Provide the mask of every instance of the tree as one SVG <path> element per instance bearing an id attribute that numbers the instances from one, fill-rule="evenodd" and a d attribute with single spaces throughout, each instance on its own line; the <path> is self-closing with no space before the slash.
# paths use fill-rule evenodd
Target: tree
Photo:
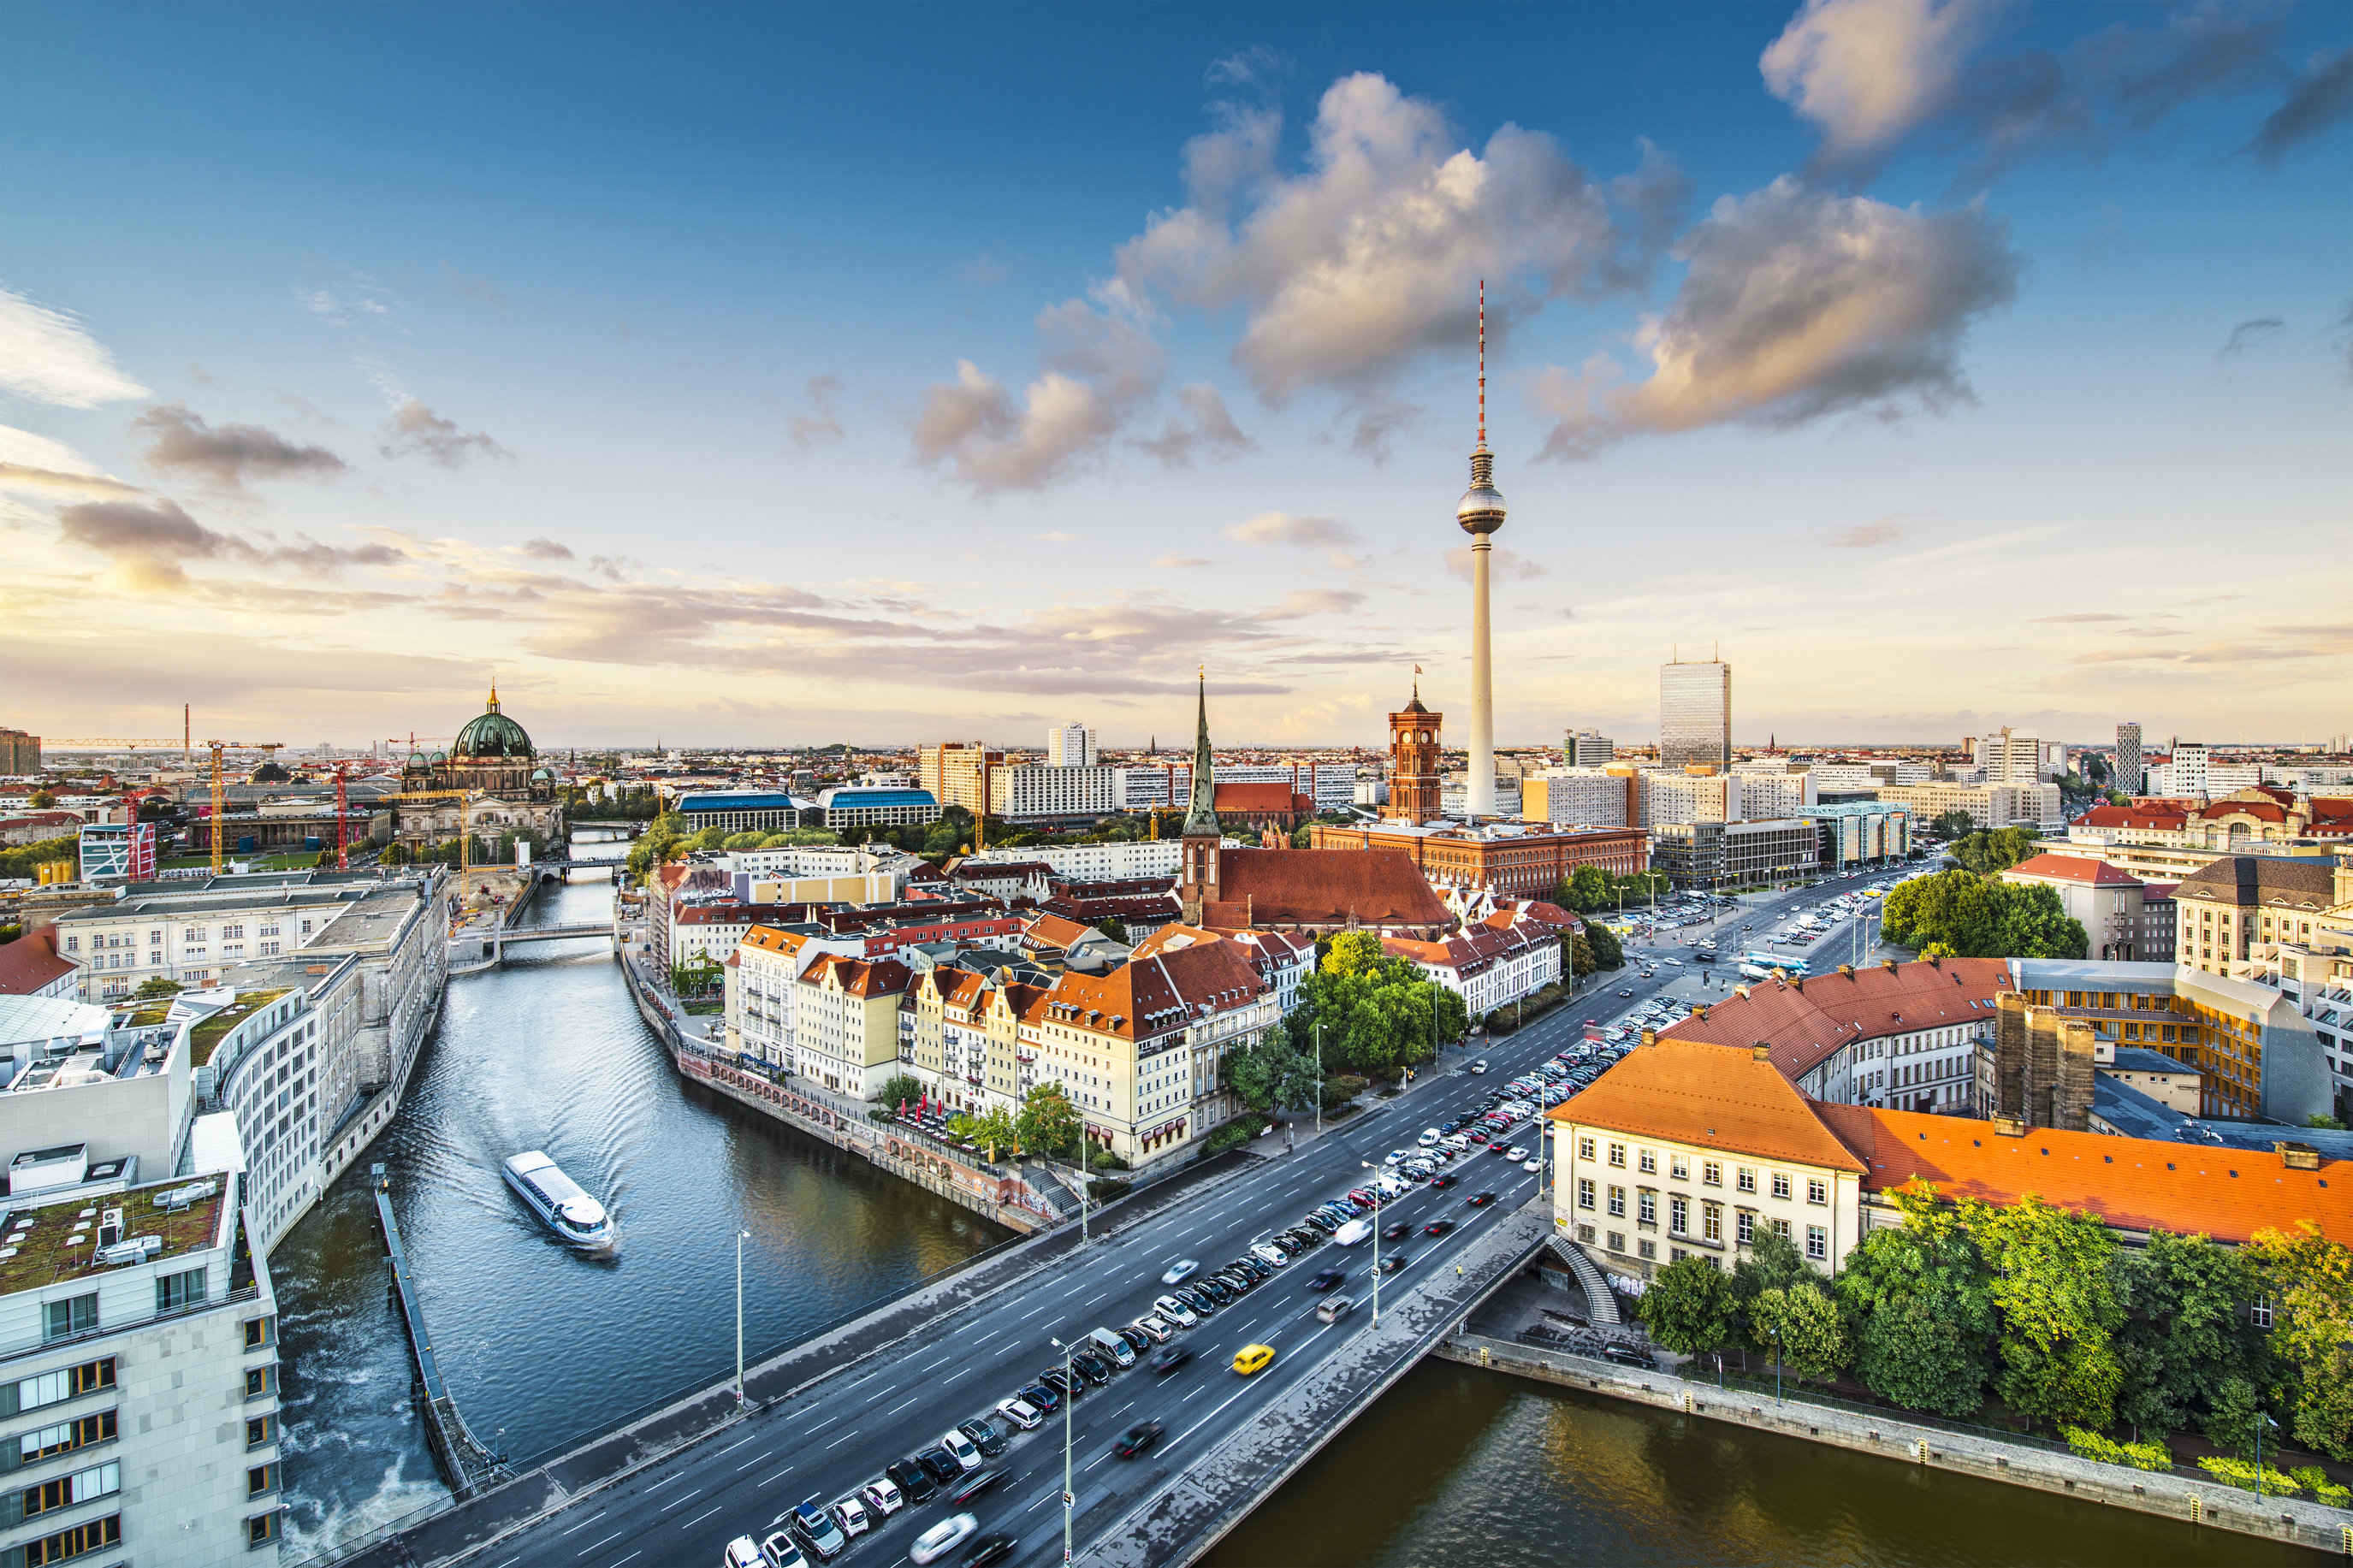
<path id="1" fill-rule="evenodd" d="M 1752 1331 L 1762 1336 L 1772 1348 L 1778 1362 L 1801 1377 L 1825 1381 L 1845 1364 L 1848 1353 L 1843 1325 L 1836 1307 L 1820 1287 L 1810 1280 L 1763 1290 L 1749 1307 Z"/>
<path id="2" fill-rule="evenodd" d="M 1335 935 L 1319 966 L 1323 973 L 1344 976 L 1361 974 L 1376 970 L 1385 958 L 1380 937 L 1371 931 L 1352 931 Z"/>
<path id="3" fill-rule="evenodd" d="M 1573 932 L 1564 937 L 1566 966 L 1573 977 L 1581 978 L 1595 973 L 1599 966 L 1595 952 L 1586 932 Z"/>
<path id="4" fill-rule="evenodd" d="M 1905 880 L 1889 893 L 1883 907 L 1884 939 L 1894 944 L 1960 957 L 2084 957 L 2089 939 L 2080 922 L 2067 916 L 2055 890 L 2042 885 L 2011 885 L 1991 880 L 1962 868 Z"/>
<path id="5" fill-rule="evenodd" d="M 1637 1314 L 1655 1342 L 1676 1354 L 1694 1356 L 1718 1350 L 1731 1341 L 1736 1331 L 1736 1307 L 1729 1280 L 1710 1258 L 1694 1256 L 1677 1260 L 1658 1272 L 1636 1304 Z"/>
<path id="6" fill-rule="evenodd" d="M 168 998 L 179 994 L 184 988 L 178 984 L 162 976 L 155 976 L 142 982 L 132 993 L 133 998 L 141 1000 Z"/>
<path id="7" fill-rule="evenodd" d="M 976 1115 L 967 1114 L 960 1118 L 963 1127 L 960 1136 L 985 1150 L 987 1159 L 994 1163 L 999 1148 L 1009 1148 L 1017 1142 L 1018 1132 L 1015 1118 L 1001 1109 L 991 1108 Z"/>
<path id="8" fill-rule="evenodd" d="M 1851 1255 L 1832 1288 L 1847 1321 L 1857 1377 L 1873 1393 L 1904 1406 L 1951 1416 L 1968 1416 L 1982 1407 L 1995 1319 L 1983 1258 L 1957 1215 L 1937 1205 L 1932 1187 L 1916 1180 L 1894 1194 L 1906 1219 L 1903 1226 L 1873 1228 Z"/>
<path id="9" fill-rule="evenodd" d="M 2015 1204 L 2000 1209 L 1973 1200 L 1963 1205 L 1964 1222 L 1986 1256 L 1992 1273 L 1990 1294 L 1999 1317 L 1997 1393 L 2012 1410 L 2031 1417 L 2105 1431 L 2112 1423 L 2124 1373 L 2114 1339 L 2125 1318 L 2125 1306 L 2116 1287 L 2115 1241 L 2097 1217 L 2058 1208 L 2030 1194 Z"/>
<path id="10" fill-rule="evenodd" d="M 2183 1237 L 2156 1229 L 2144 1248 L 2122 1250 L 2116 1258 L 2117 1279 L 2129 1313 L 2116 1339 L 2125 1374 L 2116 1414 L 2137 1430 L 2166 1435 L 2191 1425 L 2198 1408 L 2222 1382 L 2256 1379 L 2267 1356 L 2260 1332 L 2250 1324 L 2243 1306 L 2262 1293 L 2254 1268 L 2242 1254 L 2201 1236 Z"/>
<path id="11" fill-rule="evenodd" d="M 2305 1445 L 2337 1459 L 2353 1460 L 2353 1247 L 2326 1239 L 2313 1222 L 2304 1220 L 2293 1233 L 2268 1229 L 2257 1233 L 2244 1251 L 2274 1309 L 2274 1351 L 2289 1367 L 2293 1435 Z"/>
<path id="12" fill-rule="evenodd" d="M 28 798 L 28 805 L 34 810 L 47 810 L 54 807 L 56 804 L 56 795 L 47 789 L 37 789 Z"/>
<path id="13" fill-rule="evenodd" d="M 767 835 L 758 830 L 747 830 L 726 836 L 723 842 L 723 847 L 729 851 L 757 849 L 765 845 Z"/>
<path id="14" fill-rule="evenodd" d="M 723 965 L 707 954 L 697 954 L 693 958 L 673 964 L 671 971 L 672 993 L 681 997 L 703 995 L 723 980 L 725 972 Z"/>
<path id="15" fill-rule="evenodd" d="M 2250 1458 L 2253 1454 L 2256 1429 L 2262 1415 L 2260 1393 L 2254 1382 L 2244 1376 L 2227 1376 L 2213 1386 L 2209 1414 L 2201 1429 L 2209 1441 L 2226 1453 Z"/>
<path id="16" fill-rule="evenodd" d="M 1561 886 L 1560 900 L 1564 906 L 1577 913 L 1591 913 L 1616 902 L 1608 874 L 1597 866 L 1583 865 L 1577 868 Z"/>
<path id="17" fill-rule="evenodd" d="M 884 1080 L 877 1094 L 877 1102 L 894 1111 L 902 1104 L 918 1104 L 927 1093 L 926 1085 L 911 1074 L 901 1072 Z"/>
<path id="18" fill-rule="evenodd" d="M 1115 916 L 1109 916 L 1096 922 L 1096 928 L 1104 936 L 1113 942 L 1127 945 L 1130 940 L 1128 928 L 1123 920 Z"/>
<path id="19" fill-rule="evenodd" d="M 1609 927 L 1598 921 L 1588 921 L 1585 927 L 1584 935 L 1598 966 L 1603 970 L 1614 970 L 1623 967 L 1625 961 L 1621 943 L 1617 933 Z"/>
<path id="20" fill-rule="evenodd" d="M 1736 1264 L 1731 1279 L 1731 1293 L 1745 1347 L 1760 1352 L 1767 1348 L 1767 1342 L 1757 1329 L 1753 1310 L 1755 1302 L 1768 1289 L 1785 1289 L 1812 1277 L 1812 1271 L 1791 1239 L 1777 1231 L 1760 1227 L 1756 1234 L 1747 1258 Z"/>
<path id="21" fill-rule="evenodd" d="M 1034 1087 L 1025 1098 L 1016 1120 L 1018 1136 L 1023 1148 L 1033 1154 L 1054 1154 L 1075 1159 L 1084 1127 L 1082 1116 L 1058 1084 L 1049 1083 Z"/>
<path id="22" fill-rule="evenodd" d="M 1938 814 L 1928 826 L 1937 836 L 1948 841 L 1966 836 L 1974 830 L 1975 823 L 1970 814 L 1961 810 L 1951 810 Z"/>

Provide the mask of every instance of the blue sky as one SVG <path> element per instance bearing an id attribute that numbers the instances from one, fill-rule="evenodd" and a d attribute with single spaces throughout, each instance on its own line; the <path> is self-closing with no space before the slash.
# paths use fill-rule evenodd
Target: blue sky
<path id="1" fill-rule="evenodd" d="M 1633 740 L 1654 732 L 1656 663 L 1715 640 L 1735 665 L 1738 738 L 1934 739 L 2006 721 L 2087 740 L 2132 717 L 2154 732 L 2312 738 L 2343 729 L 2353 370 L 2353 20 L 2339 6 L 1820 0 L 1789 7 L 1599 5 L 1540 12 L 820 8 L 679 15 L 595 8 L 20 12 L 0 133 L 0 536 L 18 567 L 0 587 L 0 720 L 56 734 L 164 733 L 185 700 L 205 728 L 301 742 L 452 731 L 491 676 L 541 741 L 1035 739 L 1048 721 L 1092 720 L 1116 743 L 1183 731 L 1192 665 L 1208 663 L 1231 740 L 1375 742 L 1416 661 L 1435 702 L 1461 702 L 1469 616 L 1452 510 L 1472 434 L 1472 301 L 1489 284 L 1491 432 L 1511 510 L 1497 600 L 1499 741 L 1529 743 L 1588 723 Z"/>

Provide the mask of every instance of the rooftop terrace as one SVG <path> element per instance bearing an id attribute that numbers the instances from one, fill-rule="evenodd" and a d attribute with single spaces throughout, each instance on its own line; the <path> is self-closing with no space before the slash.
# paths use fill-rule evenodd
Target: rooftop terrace
<path id="1" fill-rule="evenodd" d="M 225 1199 L 221 1178 L 159 1183 L 117 1194 L 91 1195 L 34 1206 L 38 1198 L 8 1200 L 5 1220 L 0 1220 L 0 1295 L 86 1279 L 94 1281 L 113 1266 L 163 1260 L 209 1248 L 219 1243 Z M 159 1245 L 109 1264 L 97 1262 L 99 1225 L 107 1210 L 119 1206 L 123 1214 L 122 1239 L 129 1244 L 149 1236 L 159 1237 Z"/>

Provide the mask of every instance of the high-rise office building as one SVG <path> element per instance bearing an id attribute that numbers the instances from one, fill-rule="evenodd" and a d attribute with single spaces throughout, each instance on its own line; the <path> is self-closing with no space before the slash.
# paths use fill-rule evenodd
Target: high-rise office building
<path id="1" fill-rule="evenodd" d="M 1564 741 L 1564 765 L 1571 767 L 1608 767 L 1615 759 L 1615 744 L 1611 739 L 1590 729 L 1566 731 Z"/>
<path id="2" fill-rule="evenodd" d="M 2137 722 L 2122 722 L 2117 725 L 2115 758 L 2111 773 L 2113 788 L 2130 795 L 2142 794 L 2145 773 L 2141 738 L 2141 726 Z"/>
<path id="3" fill-rule="evenodd" d="M 2205 743 L 2183 742 L 2177 740 L 2170 750 L 2168 793 L 2176 797 L 2201 796 L 2207 794 L 2210 786 L 2210 752 Z"/>
<path id="4" fill-rule="evenodd" d="M 1046 763 L 1052 767 L 1093 766 L 1097 762 L 1097 735 L 1090 727 L 1080 723 L 1071 723 L 1049 729 Z"/>
<path id="5" fill-rule="evenodd" d="M 17 730 L 0 727 L 0 775 L 17 776 L 38 775 L 42 770 L 42 752 L 40 737 Z"/>
<path id="6" fill-rule="evenodd" d="M 2046 751 L 2036 731 L 2004 726 L 2000 731 L 1980 737 L 1975 744 L 1975 760 L 1984 770 L 1984 782 L 1989 784 L 2037 783 L 2046 776 Z"/>
<path id="7" fill-rule="evenodd" d="M 1719 660 L 1691 662 L 1676 660 L 1660 667 L 1660 763 L 1670 768 L 1694 765 L 1729 766 L 1731 759 L 1730 727 L 1730 666 Z"/>

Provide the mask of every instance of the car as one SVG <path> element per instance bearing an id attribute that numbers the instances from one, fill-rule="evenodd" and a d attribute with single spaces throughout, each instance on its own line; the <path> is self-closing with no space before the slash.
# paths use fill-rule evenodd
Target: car
<path id="1" fill-rule="evenodd" d="M 1207 1299 L 1214 1305 L 1220 1308 L 1229 1305 L 1239 1295 L 1221 1281 L 1204 1278 L 1187 1289 Z"/>
<path id="2" fill-rule="evenodd" d="M 1470 1142 L 1474 1145 L 1487 1145 L 1491 1141 L 1491 1133 L 1484 1126 L 1472 1131 L 1467 1136 Z"/>
<path id="3" fill-rule="evenodd" d="M 977 1444 L 960 1428 L 954 1428 L 944 1434 L 937 1446 L 947 1452 L 956 1462 L 961 1471 L 968 1472 L 979 1468 L 983 1461 L 983 1454 Z"/>
<path id="4" fill-rule="evenodd" d="M 911 1457 L 886 1466 L 885 1476 L 893 1482 L 910 1503 L 920 1503 L 928 1500 L 937 1489 L 938 1482 L 917 1457 Z"/>
<path id="5" fill-rule="evenodd" d="M 1650 1370 L 1657 1370 L 1657 1362 L 1651 1354 L 1633 1347 L 1620 1343 L 1611 1343 L 1604 1346 L 1601 1352 L 1602 1358 L 1617 1364 Z"/>
<path id="6" fill-rule="evenodd" d="M 1488 1070 L 1488 1064 L 1484 1058 L 1472 1062 L 1470 1066 L 1469 1070 L 1474 1076 L 1485 1074 Z"/>
<path id="7" fill-rule="evenodd" d="M 1120 1458 L 1134 1458 L 1147 1451 L 1158 1442 L 1164 1434 L 1165 1428 L 1160 1421 L 1148 1419 L 1133 1425 L 1124 1431 L 1113 1445 L 1113 1453 Z"/>
<path id="8" fill-rule="evenodd" d="M 1271 1363 L 1276 1353 L 1271 1346 L 1261 1343 L 1253 1343 L 1243 1346 L 1235 1355 L 1232 1364 L 1235 1373 L 1244 1376 L 1253 1375 Z"/>
<path id="9" fill-rule="evenodd" d="M 1068 1363 L 1072 1373 L 1091 1384 L 1103 1385 L 1110 1381 L 1112 1369 L 1106 1361 L 1091 1352 L 1082 1351 L 1071 1355 Z"/>
<path id="10" fill-rule="evenodd" d="M 796 1506 L 787 1517 L 787 1525 L 804 1546 L 822 1563 L 829 1561 L 847 1547 L 848 1540 L 828 1511 L 809 1503 Z"/>
<path id="11" fill-rule="evenodd" d="M 1451 1187 L 1458 1184 L 1460 1178 L 1451 1173 L 1442 1173 L 1434 1177 L 1430 1184 L 1432 1188 L 1441 1190 Z"/>
<path id="12" fill-rule="evenodd" d="M 1515 1144 L 1505 1150 L 1505 1157 L 1514 1161 L 1525 1160 L 1529 1152 L 1525 1146 Z"/>
<path id="13" fill-rule="evenodd" d="M 972 1442 L 985 1458 L 999 1457 L 1009 1444 L 1010 1435 L 1006 1428 L 985 1417 L 976 1417 L 958 1424 L 958 1431 Z"/>
<path id="14" fill-rule="evenodd" d="M 1411 1260 L 1404 1254 L 1393 1253 L 1381 1259 L 1380 1272 L 1384 1274 L 1394 1274 L 1399 1272 Z"/>
<path id="15" fill-rule="evenodd" d="M 1187 1286 L 1178 1288 L 1178 1298 L 1192 1306 L 1198 1316 L 1212 1315 L 1220 1304 L 1209 1295 L 1195 1287 Z"/>
<path id="16" fill-rule="evenodd" d="M 1336 1228 L 1338 1222 L 1332 1217 L 1319 1211 L 1307 1215 L 1303 1223 L 1326 1232 Z"/>
<path id="17" fill-rule="evenodd" d="M 1426 1148 L 1437 1144 L 1444 1135 L 1440 1129 L 1436 1127 L 1425 1128 L 1418 1141 L 1420 1145 Z"/>
<path id="18" fill-rule="evenodd" d="M 1059 1365 L 1049 1369 L 1040 1374 L 1040 1381 L 1073 1404 L 1082 1396 L 1089 1385 L 1083 1375 L 1073 1373 L 1067 1373 Z"/>
<path id="19" fill-rule="evenodd" d="M 1189 1363 L 1192 1358 L 1192 1351 L 1181 1346 L 1169 1346 L 1159 1351 L 1150 1363 L 1150 1368 L 1155 1376 L 1166 1377 Z"/>
<path id="20" fill-rule="evenodd" d="M 1271 1265 L 1279 1268 L 1286 1266 L 1290 1260 L 1290 1256 L 1280 1247 L 1271 1243 L 1263 1242 L 1254 1245 L 1250 1249 L 1252 1254 Z"/>
<path id="21" fill-rule="evenodd" d="M 1492 1204 L 1495 1201 L 1497 1194 L 1492 1191 L 1483 1191 L 1472 1195 L 1467 1201 L 1470 1207 L 1482 1207 Z"/>
<path id="22" fill-rule="evenodd" d="M 941 1445 L 935 1444 L 918 1452 L 913 1458 L 936 1483 L 944 1484 L 957 1479 L 964 1472 L 965 1468 L 955 1455 Z"/>
<path id="23" fill-rule="evenodd" d="M 791 1535 L 783 1531 L 777 1531 L 767 1536 L 759 1545 L 757 1561 L 767 1568 L 806 1568 L 807 1560 L 799 1545 Z"/>
<path id="24" fill-rule="evenodd" d="M 1539 1173 L 1542 1169 L 1542 1163 L 1539 1159 L 1530 1158 L 1523 1163 L 1522 1169 L 1525 1172 L 1531 1173 Z"/>
<path id="25" fill-rule="evenodd" d="M 1314 1275 L 1308 1281 L 1308 1289 L 1317 1292 L 1327 1292 L 1337 1287 L 1345 1278 L 1345 1272 L 1338 1268 L 1325 1268 Z"/>
<path id="26" fill-rule="evenodd" d="M 1012 1555 L 1018 1544 L 1018 1539 L 1008 1532 L 997 1531 L 975 1538 L 960 1561 L 960 1568 L 987 1568 L 1005 1561 Z"/>
<path id="27" fill-rule="evenodd" d="M 1409 1156 L 1409 1151 L 1401 1148 L 1389 1152 L 1384 1158 L 1384 1164 L 1393 1167 Z"/>
<path id="28" fill-rule="evenodd" d="M 1381 1233 L 1383 1240 L 1396 1241 L 1412 1234 L 1414 1227 L 1410 1221 L 1397 1221 L 1384 1227 Z"/>
<path id="29" fill-rule="evenodd" d="M 1499 1141 L 1490 1145 L 1489 1152 L 1495 1155 L 1512 1159 L 1515 1145 L 1508 1145 Z"/>
<path id="30" fill-rule="evenodd" d="M 846 1539 L 853 1539 L 871 1529 L 873 1521 L 866 1510 L 856 1497 L 849 1497 L 831 1504 L 828 1510 Z"/>
<path id="31" fill-rule="evenodd" d="M 1198 1320 L 1188 1305 L 1171 1295 L 1163 1295 L 1155 1301 L 1155 1310 L 1167 1320 L 1183 1328 L 1195 1327 Z"/>
<path id="32" fill-rule="evenodd" d="M 867 1483 L 859 1489 L 858 1498 L 878 1520 L 886 1519 L 907 1505 L 905 1497 L 895 1483 L 888 1479 L 879 1478 Z"/>
<path id="33" fill-rule="evenodd" d="M 723 1559 L 723 1568 L 761 1568 L 762 1559 L 758 1543 L 750 1535 L 737 1536 L 725 1545 Z"/>
<path id="34" fill-rule="evenodd" d="M 1423 1226 L 1423 1234 L 1434 1237 L 1441 1237 L 1451 1233 L 1456 1226 L 1454 1221 L 1441 1218 L 1430 1221 Z"/>
<path id="35" fill-rule="evenodd" d="M 1026 1386 L 1018 1392 L 1018 1399 L 1043 1414 L 1050 1414 L 1060 1407 L 1062 1401 L 1060 1392 L 1050 1384 L 1039 1382 Z"/>
<path id="36" fill-rule="evenodd" d="M 949 1493 L 945 1500 L 948 1505 L 960 1508 L 991 1489 L 1003 1479 L 1007 1472 L 1003 1468 L 979 1471 L 970 1476 Z"/>
<path id="37" fill-rule="evenodd" d="M 1356 1304 L 1352 1298 L 1343 1295 L 1336 1295 L 1328 1298 L 1318 1306 L 1316 1314 L 1320 1321 L 1328 1324 L 1335 1322 L 1351 1311 Z"/>
<path id="38" fill-rule="evenodd" d="M 1148 1313 L 1129 1324 L 1130 1329 L 1145 1336 L 1149 1342 L 1155 1344 L 1166 1342 L 1173 1334 L 1173 1326 L 1158 1317 L 1156 1313 Z"/>
<path id="39" fill-rule="evenodd" d="M 1664 958 L 1661 961 L 1663 965 L 1669 967 L 1681 968 L 1684 966 L 1682 960 L 1670 956 Z"/>
<path id="40" fill-rule="evenodd" d="M 909 1558 L 916 1564 L 927 1564 L 939 1560 L 963 1542 L 976 1530 L 977 1521 L 971 1513 L 960 1513 L 936 1522 L 919 1536 L 910 1548 Z"/>
<path id="41" fill-rule="evenodd" d="M 1199 1267 L 1198 1260 L 1187 1258 L 1180 1258 L 1173 1263 L 1161 1276 L 1162 1283 L 1168 1285 L 1179 1284 L 1191 1276 Z"/>
<path id="42" fill-rule="evenodd" d="M 1042 1423 L 1043 1414 L 1027 1400 L 1015 1395 L 999 1401 L 995 1408 L 997 1414 L 1013 1426 L 1023 1431 L 1033 1430 Z"/>

